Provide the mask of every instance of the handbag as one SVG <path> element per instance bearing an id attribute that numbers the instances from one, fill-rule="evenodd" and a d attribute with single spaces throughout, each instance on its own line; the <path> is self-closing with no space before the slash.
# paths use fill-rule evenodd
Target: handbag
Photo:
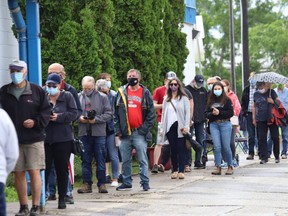
<path id="1" fill-rule="evenodd" d="M 81 156 L 82 154 L 83 152 L 84 154 L 84 146 L 82 141 L 78 138 L 74 138 L 73 143 L 72 153 L 75 155 Z"/>

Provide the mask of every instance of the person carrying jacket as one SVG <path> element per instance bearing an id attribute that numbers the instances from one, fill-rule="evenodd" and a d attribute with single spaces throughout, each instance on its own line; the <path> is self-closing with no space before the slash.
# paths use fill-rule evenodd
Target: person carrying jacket
<path id="1" fill-rule="evenodd" d="M 132 149 L 135 148 L 137 157 L 139 164 L 140 183 L 144 191 L 150 190 L 148 172 L 148 160 L 146 152 L 147 150 L 147 141 L 150 141 L 152 138 L 150 130 L 152 129 L 156 117 L 151 93 L 147 88 L 140 84 L 141 74 L 139 70 L 135 69 L 130 69 L 127 73 L 128 84 L 121 87 L 117 93 L 114 106 L 114 113 L 115 135 L 121 140 L 120 149 L 123 164 L 122 167 L 123 184 L 115 189 L 121 191 L 133 188 L 132 187 Z"/>

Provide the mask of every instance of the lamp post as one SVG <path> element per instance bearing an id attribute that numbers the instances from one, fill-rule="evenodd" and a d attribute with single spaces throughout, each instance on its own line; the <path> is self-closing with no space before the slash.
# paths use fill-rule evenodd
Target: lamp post
<path id="1" fill-rule="evenodd" d="M 234 15 L 233 10 L 234 2 L 233 0 L 229 0 L 229 4 L 230 20 L 229 24 L 230 28 L 230 56 L 231 66 L 232 84 L 232 88 L 235 93 L 236 93 L 236 82 L 235 65 L 235 49 L 234 44 L 235 40 L 234 33 Z"/>

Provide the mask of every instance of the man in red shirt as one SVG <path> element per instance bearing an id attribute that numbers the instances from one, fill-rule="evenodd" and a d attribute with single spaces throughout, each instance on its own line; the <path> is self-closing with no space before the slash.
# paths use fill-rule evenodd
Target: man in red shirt
<path id="1" fill-rule="evenodd" d="M 152 98 L 153 96 L 153 101 L 155 110 L 157 110 L 157 115 L 158 129 L 160 125 L 158 124 L 161 124 L 162 106 L 164 98 L 166 94 L 167 86 L 168 81 L 173 78 L 176 77 L 176 73 L 175 73 L 171 71 L 169 72 L 167 72 L 165 77 L 164 84 L 164 85 L 159 87 L 155 89 Z M 151 172 L 155 174 L 159 172 L 157 171 L 164 172 L 164 170 L 165 170 L 163 165 L 161 164 L 158 165 L 158 163 L 161 153 L 162 146 L 165 144 L 170 144 L 168 143 L 161 143 L 160 140 L 161 140 L 159 131 L 157 131 L 157 136 L 156 145 L 154 151 L 154 164 L 152 168 Z"/>
<path id="2" fill-rule="evenodd" d="M 150 91 L 145 87 L 139 83 L 141 79 L 141 72 L 135 69 L 130 69 L 127 73 L 128 84 L 120 87 L 115 99 L 114 110 L 114 129 L 116 137 L 120 138 L 121 142 L 119 146 L 122 158 L 122 168 L 123 184 L 115 189 L 119 191 L 127 190 L 132 188 L 132 151 L 134 147 L 136 150 L 136 155 L 139 162 L 139 167 L 140 183 L 144 191 L 148 191 L 150 188 L 149 184 L 148 169 L 147 142 L 151 140 L 152 136 L 150 131 L 154 125 L 155 117 L 155 112 L 152 97 Z"/>

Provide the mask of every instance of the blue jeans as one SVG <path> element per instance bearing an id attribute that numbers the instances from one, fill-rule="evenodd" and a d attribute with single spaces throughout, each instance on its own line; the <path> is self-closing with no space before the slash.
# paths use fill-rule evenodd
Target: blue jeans
<path id="1" fill-rule="evenodd" d="M 213 143 L 214 149 L 214 156 L 215 164 L 218 168 L 221 164 L 221 160 L 222 158 L 221 149 L 222 149 L 225 156 L 224 156 L 228 165 L 228 166 L 232 166 L 232 154 L 230 145 L 230 141 L 232 129 L 232 125 L 230 121 L 226 121 L 228 122 L 219 122 L 221 123 L 211 122 L 210 125 L 210 131 Z"/>
<path id="2" fill-rule="evenodd" d="M 115 133 L 106 136 L 106 146 L 107 152 L 111 161 L 112 171 L 112 179 L 118 179 L 119 175 L 119 164 L 118 149 L 115 144 Z"/>
<path id="3" fill-rule="evenodd" d="M 0 182 L 0 214 L 1 216 L 5 216 L 6 214 L 6 206 L 5 191 L 5 187 L 4 183 Z"/>
<path id="4" fill-rule="evenodd" d="M 139 170 L 140 180 L 141 178 L 140 184 L 149 183 L 148 170 L 147 144 L 146 139 L 144 135 L 140 135 L 136 129 L 134 132 L 133 130 L 131 136 L 129 136 L 121 137 L 120 150 L 122 158 L 122 169 L 123 183 L 126 185 L 132 185 L 132 152 L 133 146 L 136 150 L 136 153 L 137 159 L 139 163 Z"/>
<path id="5" fill-rule="evenodd" d="M 256 146 L 257 148 L 257 144 L 256 129 L 254 125 L 253 126 L 252 114 L 253 113 L 249 112 L 247 118 L 246 116 L 247 124 L 248 137 L 249 149 L 249 153 L 247 154 L 252 155 L 254 155 L 255 154 L 254 149 Z"/>
<path id="6" fill-rule="evenodd" d="M 105 184 L 106 174 L 106 168 L 105 164 L 106 154 L 106 145 L 105 147 L 106 140 L 106 136 L 84 136 L 80 138 L 84 145 L 84 152 L 82 156 L 82 174 L 83 182 L 90 184 L 93 184 L 92 179 L 92 165 L 93 157 L 95 157 L 96 165 L 96 176 L 98 180 L 97 185 L 99 187 L 104 184 Z"/>

